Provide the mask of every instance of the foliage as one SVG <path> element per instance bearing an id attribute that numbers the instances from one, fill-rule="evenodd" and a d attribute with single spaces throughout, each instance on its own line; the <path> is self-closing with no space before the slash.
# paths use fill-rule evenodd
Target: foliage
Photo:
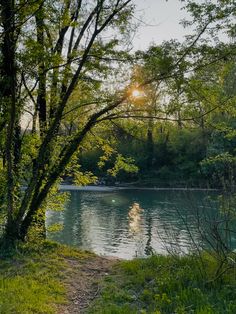
<path id="1" fill-rule="evenodd" d="M 81 186 L 92 184 L 97 182 L 97 177 L 90 171 L 81 172 L 81 167 L 79 163 L 79 160 L 77 155 L 73 155 L 75 156 L 72 156 L 71 160 L 67 166 L 65 170 L 65 176 L 68 178 L 72 178 L 72 182 L 76 185 Z"/>
<path id="2" fill-rule="evenodd" d="M 118 173 L 116 179 L 123 182 L 130 181 L 140 181 L 140 184 L 144 184 L 144 177 L 151 179 L 156 178 L 156 184 L 173 184 L 174 180 L 180 185 L 183 180 L 187 184 L 194 180 L 199 182 L 204 180 L 199 163 L 206 157 L 207 150 L 208 136 L 206 132 L 196 129 L 192 130 L 187 128 L 181 129 L 169 123 L 155 123 L 152 128 L 153 138 L 152 167 L 150 168 L 147 161 L 148 155 L 148 147 L 147 130 L 144 122 L 137 125 L 136 121 L 131 120 L 127 121 L 119 121 L 109 129 L 103 137 L 108 139 L 114 138 L 113 150 L 108 160 L 104 154 L 95 148 L 91 148 L 87 151 L 85 150 L 79 159 L 83 170 L 93 169 L 93 172 L 100 178 L 105 178 L 109 180 L 107 176 L 107 170 L 112 169 L 111 167 L 114 157 L 114 149 L 124 156 L 133 159 L 133 163 L 138 167 L 138 172 L 128 176 L 122 171 Z M 94 166 L 98 162 L 100 166 L 102 161 L 103 166 L 98 169 Z"/>
<path id="3" fill-rule="evenodd" d="M 236 173 L 236 157 L 227 152 L 215 156 L 204 159 L 201 163 L 203 173 L 207 176 L 211 178 L 212 178 L 214 184 L 217 186 L 218 184 L 222 186 L 222 185 L 226 187 L 230 187 L 234 181 L 234 180 Z"/>
<path id="4" fill-rule="evenodd" d="M 108 173 L 115 177 L 120 170 L 123 170 L 127 172 L 128 173 L 136 173 L 138 170 L 137 165 L 136 167 L 133 163 L 134 161 L 133 159 L 129 157 L 130 158 L 125 158 L 119 154 L 118 154 L 116 158 L 114 167 L 113 168 L 108 170 Z"/>
<path id="5" fill-rule="evenodd" d="M 45 229 L 45 206 L 48 197 L 65 173 L 66 167 L 70 174 L 73 167 L 73 174 L 76 184 L 88 184 L 96 180 L 95 176 L 89 171 L 83 172 L 76 166 L 69 165 L 70 161 L 75 164 L 73 157 L 82 146 L 87 134 L 110 112 L 126 100 L 126 92 L 123 88 L 117 93 L 109 92 L 107 85 L 119 61 L 114 61 L 112 66 L 110 61 L 121 58 L 127 59 L 127 53 L 126 49 L 121 50 L 120 39 L 125 43 L 132 28 L 126 26 L 131 23 L 131 18 L 134 7 L 130 0 L 83 1 L 72 1 L 57 0 L 53 2 L 38 0 L 24 3 L 20 1 L 6 2 L 0 1 L 1 25 L 0 51 L 1 57 L 0 69 L 1 73 L 0 124 L 0 131 L 3 137 L 1 144 L 1 162 L 4 168 L 6 192 L 3 202 L 7 212 L 7 217 L 4 240 L 13 242 L 17 239 L 26 240 L 28 232 L 32 225 L 40 221 L 39 225 Z M 27 189 L 21 189 L 20 185 L 26 185 Z"/>
<path id="6" fill-rule="evenodd" d="M 112 136 L 116 142 L 116 149 L 119 153 L 132 158 L 139 169 L 139 173 L 130 177 L 123 174 L 118 175 L 118 181 L 132 180 L 141 182 L 148 177 L 160 185 L 181 184 L 195 186 L 222 186 L 224 180 L 228 180 L 228 174 L 212 168 L 206 167 L 208 160 L 222 154 L 229 154 L 235 158 L 235 56 L 234 45 L 221 43 L 207 45 L 204 40 L 196 43 L 191 36 L 182 46 L 176 42 L 170 41 L 157 46 L 153 45 L 146 51 L 136 53 L 138 60 L 132 70 L 132 91 L 139 86 L 139 97 L 130 97 L 126 110 L 117 110 L 117 115 L 108 127 L 107 133 L 103 136 L 108 142 Z M 87 171 L 87 166 L 92 164 L 90 158 L 94 159 L 98 157 L 99 152 L 90 148 L 90 152 L 82 157 L 81 166 Z M 153 81 L 146 86 L 144 82 L 150 77 L 165 76 L 165 70 L 170 74 L 162 80 Z M 99 177 L 106 177 L 105 171 L 98 171 L 94 170 Z M 186 51 L 186 44 L 191 40 L 195 43 Z M 109 153 L 110 158 L 113 153 Z"/>

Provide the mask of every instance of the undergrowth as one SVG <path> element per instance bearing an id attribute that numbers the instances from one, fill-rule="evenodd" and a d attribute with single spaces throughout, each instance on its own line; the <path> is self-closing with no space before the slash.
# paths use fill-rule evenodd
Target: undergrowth
<path id="1" fill-rule="evenodd" d="M 199 271 L 199 260 L 195 257 L 185 257 L 179 258 L 160 256 L 154 256 L 146 259 L 137 259 L 130 261 L 121 262 L 116 268 L 113 275 L 106 278 L 104 282 L 102 292 L 98 300 L 89 308 L 89 313 L 104 314 L 134 314 L 138 313 L 142 314 L 146 313 L 159 314 L 188 314 L 192 313 L 201 314 L 224 314 L 228 313 L 232 314 L 236 314 L 236 280 L 234 271 L 226 274 L 217 281 L 210 280 L 215 270 L 213 261 L 209 257 L 205 257 L 205 273 Z"/>

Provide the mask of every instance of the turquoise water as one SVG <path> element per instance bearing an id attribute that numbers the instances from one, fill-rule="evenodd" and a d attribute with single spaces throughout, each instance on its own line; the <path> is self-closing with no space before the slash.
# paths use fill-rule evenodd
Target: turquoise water
<path id="1" fill-rule="evenodd" d="M 214 221 L 218 214 L 216 198 L 217 198 L 216 192 L 192 191 L 148 190 L 129 189 L 125 190 L 101 190 L 92 190 L 68 191 L 70 194 L 70 201 L 66 204 L 64 212 L 47 212 L 47 224 L 60 223 L 64 225 L 63 229 L 57 232 L 49 233 L 48 237 L 59 242 L 92 251 L 98 254 L 129 259 L 138 256 L 145 256 L 154 253 L 165 254 L 170 251 L 185 252 L 194 249 L 196 244 L 202 241 L 199 235 L 199 227 L 203 228 L 203 221 Z M 204 217 L 204 219 L 199 220 L 199 217 Z"/>

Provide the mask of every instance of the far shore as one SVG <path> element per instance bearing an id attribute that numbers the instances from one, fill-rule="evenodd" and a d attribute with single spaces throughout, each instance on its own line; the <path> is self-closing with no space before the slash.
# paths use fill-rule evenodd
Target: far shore
<path id="1" fill-rule="evenodd" d="M 105 186 L 101 185 L 100 187 L 99 185 L 93 186 L 79 186 L 73 185 L 63 184 L 59 186 L 60 190 L 69 191 L 92 191 L 96 192 L 97 191 L 106 192 L 120 190 L 140 190 L 161 191 L 171 191 L 169 190 L 176 191 L 217 191 L 220 189 L 206 188 L 190 188 L 176 187 L 172 188 L 168 187 L 149 187 L 123 186 Z"/>

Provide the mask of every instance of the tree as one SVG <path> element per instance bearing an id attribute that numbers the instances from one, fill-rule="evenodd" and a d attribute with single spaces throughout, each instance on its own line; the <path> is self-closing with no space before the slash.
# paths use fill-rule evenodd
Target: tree
<path id="1" fill-rule="evenodd" d="M 126 96 L 118 95 L 99 106 L 91 102 L 90 112 L 69 138 L 68 142 L 63 142 L 59 136 L 64 115 L 76 88 L 89 78 L 89 74 L 108 64 L 110 56 L 114 56 L 120 33 L 125 32 L 127 22 L 133 9 L 130 0 L 102 0 L 85 2 L 80 0 L 50 1 L 10 1 L 2 0 L 0 4 L 2 26 L 1 33 L 1 67 L 2 85 L 1 106 L 2 124 L 6 126 L 6 134 L 4 158 L 6 163 L 7 193 L 5 204 L 7 208 L 7 220 L 5 234 L 6 240 L 25 239 L 31 225 L 38 214 L 44 217 L 43 205 L 48 194 L 61 175 L 86 135 L 102 116 L 120 104 Z M 36 134 L 34 151 L 28 161 L 27 177 L 23 173 L 24 158 L 22 154 L 24 150 L 25 138 L 20 132 L 19 126 L 25 110 L 30 111 L 35 118 L 38 114 L 40 135 Z M 101 36 L 108 33 L 114 34 L 108 42 Z M 23 193 L 19 187 L 23 184 L 27 184 L 27 188 Z M 27 109 L 30 102 L 33 108 Z"/>

